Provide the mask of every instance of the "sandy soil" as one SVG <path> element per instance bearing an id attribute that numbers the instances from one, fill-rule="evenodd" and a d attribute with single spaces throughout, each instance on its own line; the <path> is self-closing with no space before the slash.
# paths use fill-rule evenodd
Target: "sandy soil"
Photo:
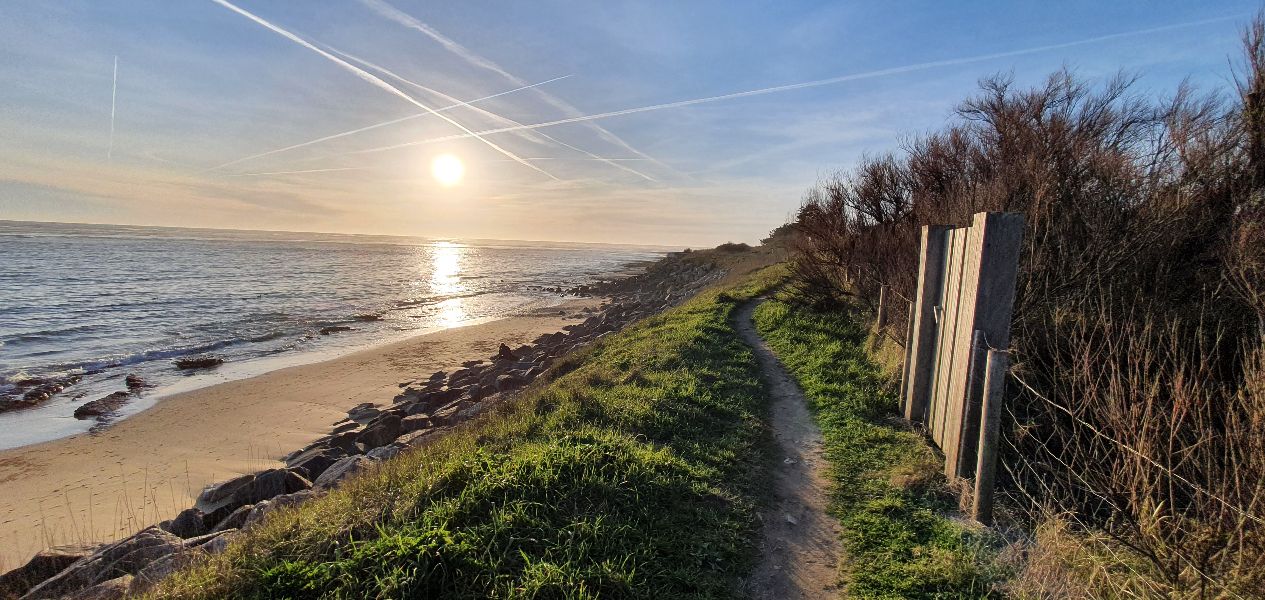
<path id="1" fill-rule="evenodd" d="M 777 445 L 772 496 L 769 507 L 760 514 L 763 523 L 759 562 L 746 583 L 747 592 L 755 599 L 823 599 L 839 597 L 839 562 L 842 555 L 838 523 L 826 513 L 828 501 L 828 484 L 821 434 L 808 411 L 804 394 L 755 329 L 751 319 L 758 302 L 751 302 L 735 310 L 735 326 L 746 343 L 752 347 L 771 392 L 771 424 Z"/>
<path id="2" fill-rule="evenodd" d="M 277 459 L 327 433 L 351 406 L 364 402 L 389 404 L 404 382 L 422 378 L 437 370 L 458 367 L 462 361 L 492 357 L 501 342 L 516 346 L 588 316 L 583 310 L 597 304 L 597 300 L 582 300 L 506 319 L 427 334 L 318 363 L 292 367 L 168 397 L 151 408 L 95 434 L 88 434 L 0 452 L 0 572 L 16 567 L 48 545 L 118 539 L 187 508 L 205 484 L 278 465 Z"/>

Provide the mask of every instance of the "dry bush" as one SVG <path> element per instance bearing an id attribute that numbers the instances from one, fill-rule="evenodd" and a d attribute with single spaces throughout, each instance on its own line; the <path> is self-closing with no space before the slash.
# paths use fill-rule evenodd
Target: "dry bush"
<path id="1" fill-rule="evenodd" d="M 856 169 L 825 179 L 808 191 L 794 224 L 793 281 L 801 297 L 814 304 L 873 307 L 884 283 L 906 298 L 914 296 L 919 232 L 923 224 L 967 224 L 977 211 L 1021 211 L 1026 221 L 1012 334 L 1014 370 L 1029 386 L 1010 384 L 1001 484 L 1024 498 L 1031 525 L 1048 511 L 1071 516 L 1071 528 L 1143 559 L 1155 587 L 1174 597 L 1250 596 L 1265 588 L 1265 483 L 1265 371 L 1261 347 L 1265 326 L 1265 23 L 1259 17 L 1243 37 L 1246 56 L 1232 99 L 1182 86 L 1166 101 L 1147 100 L 1132 93 L 1133 79 L 1121 75 L 1093 86 L 1062 70 L 1035 89 L 1017 91 L 1003 75 L 982 80 L 980 94 L 959 106 L 958 119 L 944 130 L 911 140 L 900 154 L 865 159 Z M 888 324 L 896 333 L 905 331 L 905 312 L 898 306 Z"/>

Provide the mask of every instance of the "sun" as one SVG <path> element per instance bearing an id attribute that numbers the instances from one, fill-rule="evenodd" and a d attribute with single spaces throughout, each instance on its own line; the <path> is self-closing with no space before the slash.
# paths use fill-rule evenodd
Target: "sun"
<path id="1" fill-rule="evenodd" d="M 444 187 L 452 187 L 461 182 L 464 174 L 464 166 L 462 161 L 456 156 L 452 154 L 441 154 L 433 159 L 431 167 L 432 173 L 436 180 Z"/>

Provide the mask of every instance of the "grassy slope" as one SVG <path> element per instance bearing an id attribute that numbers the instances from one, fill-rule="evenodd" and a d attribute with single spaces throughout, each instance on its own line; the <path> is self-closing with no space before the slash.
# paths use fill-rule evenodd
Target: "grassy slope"
<path id="1" fill-rule="evenodd" d="M 765 392 L 749 350 L 738 339 L 727 320 L 734 304 L 712 292 L 609 338 L 592 349 L 554 366 L 554 382 L 545 378 L 492 415 L 429 446 L 404 455 L 322 499 L 276 515 L 206 563 L 167 579 L 154 595 L 185 598 L 258 598 L 539 597 L 721 598 L 735 595 L 738 578 L 749 570 L 767 431 L 764 424 Z M 741 299 L 771 285 L 777 276 L 769 270 L 726 294 Z"/>
<path id="2" fill-rule="evenodd" d="M 986 596 L 995 576 L 979 548 L 981 544 L 959 526 L 942 516 L 954 507 L 941 491 L 940 461 L 919 435 L 900 426 L 896 416 L 897 404 L 877 366 L 867 357 L 865 346 L 866 332 L 847 316 L 816 313 L 778 301 L 768 301 L 755 312 L 756 326 L 803 388 L 822 431 L 835 488 L 830 511 L 844 524 L 844 548 L 849 560 L 844 566 L 849 596 L 867 598 L 973 598 Z"/>

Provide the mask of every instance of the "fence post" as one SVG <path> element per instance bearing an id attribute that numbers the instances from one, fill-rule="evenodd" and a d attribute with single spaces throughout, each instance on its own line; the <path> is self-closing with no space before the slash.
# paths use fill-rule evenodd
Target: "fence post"
<path id="1" fill-rule="evenodd" d="M 881 335 L 887 321 L 887 312 L 889 308 L 890 298 L 890 293 L 889 286 L 885 285 L 881 285 L 879 299 L 876 321 L 876 332 Z"/>
<path id="2" fill-rule="evenodd" d="M 1008 360 L 1005 352 L 990 349 L 987 354 L 987 364 L 985 373 L 974 490 L 973 518 L 982 524 L 991 525 L 994 497 L 1000 415 L 1003 401 Z"/>
<path id="3" fill-rule="evenodd" d="M 935 366 L 937 322 L 934 313 L 940 299 L 943 271 L 946 226 L 923 226 L 921 231 L 920 254 L 917 289 L 914 297 L 910 333 L 906 346 L 908 357 L 907 377 L 910 382 L 905 386 L 904 397 L 905 418 L 912 422 L 920 422 L 924 420 L 930 393 L 930 385 Z"/>
<path id="4" fill-rule="evenodd" d="M 907 328 L 905 334 L 904 356 L 903 356 L 899 398 L 902 412 L 904 412 L 905 405 L 907 398 L 911 368 L 912 345 L 910 342 L 913 336 L 914 315 L 915 305 L 911 302 L 909 305 L 907 313 Z"/>

